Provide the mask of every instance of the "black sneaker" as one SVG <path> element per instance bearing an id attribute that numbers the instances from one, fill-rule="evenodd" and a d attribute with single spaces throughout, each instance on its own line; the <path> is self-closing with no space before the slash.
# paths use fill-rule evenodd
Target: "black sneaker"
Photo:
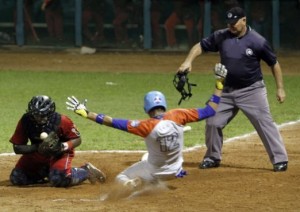
<path id="1" fill-rule="evenodd" d="M 277 163 L 273 165 L 273 168 L 274 172 L 282 172 L 287 170 L 288 166 L 288 162 L 279 162 L 281 163 Z"/>
<path id="2" fill-rule="evenodd" d="M 220 161 L 216 160 L 212 161 L 208 160 L 204 160 L 199 164 L 199 168 L 202 169 L 216 168 L 220 166 Z"/>

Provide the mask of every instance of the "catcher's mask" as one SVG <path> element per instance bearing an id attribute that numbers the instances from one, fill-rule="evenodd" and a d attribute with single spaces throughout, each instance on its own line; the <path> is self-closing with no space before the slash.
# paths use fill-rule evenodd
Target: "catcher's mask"
<path id="1" fill-rule="evenodd" d="M 183 100 L 189 99 L 192 95 L 191 90 L 192 86 L 196 86 L 196 84 L 190 83 L 189 84 L 189 80 L 187 76 L 188 72 L 186 71 L 182 72 L 179 72 L 174 76 L 173 83 L 176 89 L 180 92 L 181 96 L 181 98 L 178 103 L 179 106 Z M 185 89 L 185 85 L 187 85 L 186 87 Z"/>
<path id="2" fill-rule="evenodd" d="M 165 111 L 167 109 L 167 105 L 166 102 L 165 97 L 161 92 L 157 91 L 151 91 L 147 93 L 144 98 L 144 109 L 146 113 L 148 113 L 153 109 L 158 107 L 162 107 Z"/>
<path id="3" fill-rule="evenodd" d="M 28 104 L 28 108 L 27 111 L 33 118 L 38 124 L 43 124 L 47 123 L 48 119 L 52 116 L 55 111 L 55 104 L 51 99 L 50 97 L 43 95 L 38 95 L 40 96 L 36 96 L 32 97 L 32 98 Z"/>

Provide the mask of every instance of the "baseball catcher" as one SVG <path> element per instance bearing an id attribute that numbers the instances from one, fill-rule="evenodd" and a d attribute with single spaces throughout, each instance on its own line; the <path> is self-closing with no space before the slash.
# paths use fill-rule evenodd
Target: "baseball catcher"
<path id="1" fill-rule="evenodd" d="M 43 95 L 39 95 L 32 98 L 29 102 L 27 112 L 21 118 L 18 123 L 15 131 L 10 141 L 13 145 L 14 153 L 22 155 L 11 172 L 10 176 L 10 180 L 13 185 L 21 186 L 26 185 L 50 182 L 51 186 L 58 187 L 67 187 L 79 184 L 88 179 L 92 184 L 105 181 L 105 175 L 98 169 L 89 162 L 77 168 L 72 168 L 72 161 L 74 157 L 74 149 L 81 144 L 81 137 L 78 130 L 70 118 L 55 111 L 56 107 L 54 102 L 50 97 Z"/>

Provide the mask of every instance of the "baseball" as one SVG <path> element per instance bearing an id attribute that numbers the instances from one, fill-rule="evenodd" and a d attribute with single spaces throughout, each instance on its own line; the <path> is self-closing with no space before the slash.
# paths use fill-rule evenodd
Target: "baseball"
<path id="1" fill-rule="evenodd" d="M 49 136 L 48 135 L 46 132 L 42 132 L 40 135 L 40 139 L 44 140 L 45 139 Z"/>

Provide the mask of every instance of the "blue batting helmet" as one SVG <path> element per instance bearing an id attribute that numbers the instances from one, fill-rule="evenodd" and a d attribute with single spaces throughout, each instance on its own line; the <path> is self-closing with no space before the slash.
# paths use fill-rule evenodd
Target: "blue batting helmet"
<path id="1" fill-rule="evenodd" d="M 153 108 L 158 107 L 163 107 L 165 111 L 167 108 L 167 106 L 166 102 L 165 97 L 161 92 L 157 91 L 151 91 L 147 93 L 144 98 L 144 109 L 146 113 L 149 113 Z"/>

